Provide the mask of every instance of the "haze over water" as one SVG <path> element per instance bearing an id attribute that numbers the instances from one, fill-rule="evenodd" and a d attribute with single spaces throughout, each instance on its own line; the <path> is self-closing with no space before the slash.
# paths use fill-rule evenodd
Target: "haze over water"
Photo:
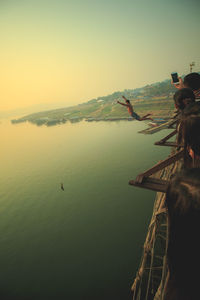
<path id="1" fill-rule="evenodd" d="M 154 146 L 153 142 L 166 135 L 166 131 L 150 136 L 136 133 L 146 127 L 145 123 L 135 121 L 131 122 L 107 122 L 91 123 L 83 122 L 52 127 L 37 127 L 28 123 L 12 125 L 4 119 L 0 125 L 1 144 L 0 153 L 1 161 L 0 184 L 0 263 L 1 267 L 0 278 L 0 293 L 1 299 L 18 300 L 32 300 L 67 299 L 71 300 L 124 299 L 131 299 L 130 288 L 136 273 L 139 263 L 148 223 L 151 217 L 155 193 L 132 187 L 128 185 L 129 179 L 134 179 L 137 174 L 150 167 L 159 160 L 165 158 L 170 149 Z M 62 181 L 64 185 L 64 192 L 59 188 Z"/>
<path id="2" fill-rule="evenodd" d="M 130 288 L 139 265 L 148 224 L 151 217 L 155 193 L 129 186 L 128 181 L 167 155 L 171 149 L 153 146 L 155 141 L 166 135 L 166 131 L 150 136 L 136 133 L 146 127 L 145 122 L 78 123 L 52 127 L 38 127 L 28 124 L 11 125 L 8 120 L 0 120 L 0 167 L 0 300 L 120 300 L 131 299 Z M 1 88 L 0 95 L 0 116 L 9 116 L 14 113 L 25 114 L 37 111 L 75 105 L 118 91 L 137 88 L 169 78 L 172 71 L 176 71 L 180 74 L 188 74 L 190 63 L 195 62 L 194 71 L 199 71 L 199 1 L 167 0 L 117 0 L 84 0 L 11 0 L 0 2 L 0 32 L 1 36 L 0 75 Z M 64 185 L 64 192 L 60 187 L 61 181 Z"/>
<path id="3" fill-rule="evenodd" d="M 189 63 L 195 62 L 194 71 L 200 71 L 199 52 L 200 48 L 199 33 L 199 18 L 200 2 L 196 0 L 187 1 L 183 0 L 95 0 L 28 0 L 6 1 L 0 0 L 0 31 L 1 39 L 0 72 L 1 92 L 0 113 L 9 110 L 21 109 L 30 107 L 38 110 L 75 105 L 102 96 L 126 89 L 131 89 L 164 80 L 170 77 L 171 72 L 176 71 L 179 75 L 189 73 Z"/>

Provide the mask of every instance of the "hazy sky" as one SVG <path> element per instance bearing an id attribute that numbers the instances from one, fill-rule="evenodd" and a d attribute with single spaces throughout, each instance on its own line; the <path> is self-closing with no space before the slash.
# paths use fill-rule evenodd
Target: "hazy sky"
<path id="1" fill-rule="evenodd" d="M 168 78 L 172 70 L 180 73 L 189 73 L 189 63 L 195 60 L 196 64 L 194 71 L 200 71 L 200 40 L 199 36 L 200 24 L 200 0 L 74 0 L 0 0 L 0 81 L 0 111 L 47 103 L 63 103 L 70 105 L 79 103 L 120 90 L 138 87 Z"/>

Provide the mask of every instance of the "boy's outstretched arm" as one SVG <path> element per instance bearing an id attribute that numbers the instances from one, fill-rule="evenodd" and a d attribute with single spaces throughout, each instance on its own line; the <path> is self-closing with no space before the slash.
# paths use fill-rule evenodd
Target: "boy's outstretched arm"
<path id="1" fill-rule="evenodd" d="M 129 100 L 124 96 L 121 97 L 126 101 Z"/>
<path id="2" fill-rule="evenodd" d="M 127 104 L 123 103 L 119 101 L 117 101 L 117 103 L 122 105 L 125 106 L 130 106 Z"/>

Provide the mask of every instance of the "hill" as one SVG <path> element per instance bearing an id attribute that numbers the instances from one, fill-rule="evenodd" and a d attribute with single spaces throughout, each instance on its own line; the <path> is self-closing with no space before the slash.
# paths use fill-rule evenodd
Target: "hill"
<path id="1" fill-rule="evenodd" d="M 130 118 L 125 107 L 123 107 L 115 102 L 118 100 L 123 101 L 122 96 L 123 94 L 130 100 L 138 114 L 144 114 L 148 112 L 155 114 L 153 116 L 165 117 L 170 116 L 173 112 L 174 106 L 172 97 L 176 89 L 171 85 L 170 80 L 164 80 L 166 81 L 156 83 L 135 89 L 127 89 L 123 91 L 118 91 L 106 96 L 99 97 L 75 106 L 40 112 L 27 115 L 21 118 L 10 121 L 14 124 L 27 121 L 35 124 L 39 126 L 43 124 L 49 126 L 69 122 L 77 122 L 83 119 L 90 121 L 107 121 L 127 119 L 130 120 Z"/>

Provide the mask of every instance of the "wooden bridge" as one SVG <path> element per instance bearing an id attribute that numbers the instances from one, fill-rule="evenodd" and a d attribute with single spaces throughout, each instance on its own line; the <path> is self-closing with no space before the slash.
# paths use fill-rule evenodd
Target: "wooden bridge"
<path id="1" fill-rule="evenodd" d="M 161 140 L 155 143 L 155 145 L 172 147 L 170 156 L 155 165 L 151 168 L 138 175 L 135 180 L 130 180 L 128 184 L 138 187 L 153 190 L 157 192 L 151 220 L 147 232 L 146 239 L 144 243 L 143 252 L 139 268 L 131 288 L 133 293 L 133 300 L 164 300 L 164 290 L 168 272 L 166 261 L 167 237 L 168 225 L 167 212 L 165 204 L 165 193 L 171 176 L 181 168 L 183 163 L 183 149 L 182 145 L 177 146 L 177 142 L 170 142 L 169 139 L 175 136 L 177 132 L 174 128 L 178 119 L 174 118 L 159 126 L 142 131 L 142 133 L 151 134 L 163 129 L 172 128 L 172 132 Z"/>

